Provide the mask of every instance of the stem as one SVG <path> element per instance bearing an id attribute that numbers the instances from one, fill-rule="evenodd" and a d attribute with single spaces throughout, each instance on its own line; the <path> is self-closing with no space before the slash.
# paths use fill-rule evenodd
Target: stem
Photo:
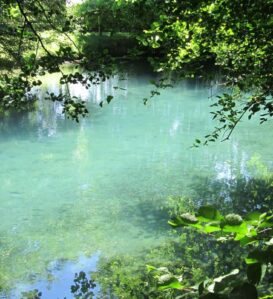
<path id="1" fill-rule="evenodd" d="M 247 109 L 242 112 L 240 116 L 235 122 L 233 125 L 233 126 L 230 130 L 227 137 L 220 141 L 223 142 L 229 139 L 231 135 L 235 128 L 238 124 L 245 114 L 250 108 L 250 107 L 254 104 L 250 105 Z"/>

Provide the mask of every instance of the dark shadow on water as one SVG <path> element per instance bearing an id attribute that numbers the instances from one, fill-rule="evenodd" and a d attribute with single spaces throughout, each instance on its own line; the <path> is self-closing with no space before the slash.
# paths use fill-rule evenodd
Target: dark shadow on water
<path id="1" fill-rule="evenodd" d="M 169 227 L 167 223 L 168 219 L 168 215 L 166 209 L 163 208 L 163 202 L 160 200 L 156 201 L 156 200 L 142 200 L 137 203 L 133 203 L 135 204 L 126 206 L 122 209 L 120 213 L 121 217 L 124 217 L 130 221 L 130 224 L 138 228 L 142 231 L 148 234 L 152 234 L 156 236 L 157 235 L 166 233 L 168 231 Z"/>
<path id="2" fill-rule="evenodd" d="M 246 213 L 254 211 L 267 212 L 273 208 L 273 175 L 270 175 L 264 178 L 260 177 L 247 178 L 241 177 L 235 179 L 225 180 L 212 180 L 207 177 L 198 176 L 194 177 L 191 184 L 192 196 L 198 206 L 209 204 L 216 207 L 224 213 L 236 212 L 236 213 L 244 215 Z"/>

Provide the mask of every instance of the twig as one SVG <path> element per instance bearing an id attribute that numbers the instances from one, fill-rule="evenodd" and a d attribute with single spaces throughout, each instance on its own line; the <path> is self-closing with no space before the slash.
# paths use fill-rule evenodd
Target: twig
<path id="1" fill-rule="evenodd" d="M 229 132 L 227 137 L 221 140 L 221 142 L 223 142 L 229 139 L 231 135 L 235 128 L 238 124 L 245 114 L 250 108 L 253 104 L 251 105 L 241 113 L 240 117 L 235 121 L 232 127 Z"/>
<path id="2" fill-rule="evenodd" d="M 40 2 L 41 1 L 36 0 L 44 15 L 47 21 L 50 25 L 52 28 L 53 29 L 65 35 L 74 46 L 77 50 L 79 54 L 80 53 L 80 49 L 79 48 L 70 36 L 66 33 L 57 28 L 51 21 L 47 14 L 47 13 L 44 8 Z"/>

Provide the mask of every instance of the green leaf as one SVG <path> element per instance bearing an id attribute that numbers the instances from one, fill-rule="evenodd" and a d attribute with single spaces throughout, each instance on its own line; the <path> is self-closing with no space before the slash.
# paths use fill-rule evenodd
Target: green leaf
<path id="1" fill-rule="evenodd" d="M 258 263 L 258 260 L 254 258 L 246 258 L 245 261 L 247 265 Z"/>
<path id="2" fill-rule="evenodd" d="M 252 212 L 248 214 L 247 214 L 245 218 L 246 221 L 250 223 L 255 224 L 259 222 L 260 220 L 261 213 L 257 212 Z"/>
<path id="3" fill-rule="evenodd" d="M 230 225 L 224 225 L 223 230 L 224 232 L 231 233 L 237 233 L 243 236 L 244 234 L 245 236 L 248 232 L 247 225 L 244 221 L 241 225 L 235 225 L 237 226 L 233 225 L 232 226 Z"/>
<path id="4" fill-rule="evenodd" d="M 113 96 L 112 95 L 108 95 L 106 99 L 107 103 L 109 104 L 113 98 Z"/>
<path id="5" fill-rule="evenodd" d="M 198 211 L 197 218 L 201 221 L 206 222 L 214 220 L 215 221 L 219 221 L 223 218 L 222 217 L 217 209 L 212 206 L 201 206 Z"/>
<path id="6" fill-rule="evenodd" d="M 240 245 L 243 246 L 244 246 L 255 243 L 255 242 L 259 242 L 251 237 L 245 236 L 241 238 L 239 238 L 237 239 L 237 235 L 235 239 L 236 240 L 238 240 L 240 241 Z"/>
<path id="7" fill-rule="evenodd" d="M 203 231 L 207 233 L 211 233 L 214 232 L 219 231 L 221 230 L 220 226 L 217 226 L 208 224 L 206 225 L 205 225 L 203 229 L 205 230 Z"/>
<path id="8" fill-rule="evenodd" d="M 158 282 L 159 286 L 159 290 L 174 289 L 181 289 L 183 287 L 176 277 L 175 277 L 170 274 L 165 274 L 161 276 L 160 275 Z"/>
<path id="9" fill-rule="evenodd" d="M 259 228 L 271 228 L 273 225 L 273 223 L 272 222 L 264 221 L 259 225 Z"/>
<path id="10" fill-rule="evenodd" d="M 155 267 L 150 265 L 146 265 L 146 267 L 149 274 L 151 271 L 158 269 Z"/>

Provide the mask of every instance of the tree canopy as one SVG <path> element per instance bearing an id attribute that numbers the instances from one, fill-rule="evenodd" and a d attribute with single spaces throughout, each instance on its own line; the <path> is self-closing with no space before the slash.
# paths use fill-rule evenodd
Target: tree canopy
<path id="1" fill-rule="evenodd" d="M 143 44 L 157 49 L 162 55 L 158 58 L 152 60 L 158 71 L 174 70 L 183 75 L 198 76 L 206 76 L 207 70 L 212 68 L 221 74 L 222 82 L 230 91 L 220 96 L 218 101 L 214 105 L 215 109 L 213 115 L 221 124 L 212 134 L 208 135 L 205 143 L 217 139 L 224 130 L 228 132 L 223 138 L 228 138 L 233 129 L 246 113 L 249 119 L 260 110 L 260 121 L 264 122 L 273 115 L 272 89 L 273 85 L 272 44 L 271 37 L 273 26 L 272 19 L 273 1 L 250 1 L 239 0 L 233 1 L 219 0 L 217 1 L 165 1 L 166 5 L 164 10 L 148 30 L 144 30 L 141 40 Z"/>
<path id="2" fill-rule="evenodd" d="M 60 71 L 62 63 L 66 61 L 75 61 L 85 68 L 91 66 L 104 79 L 111 70 L 101 66 L 109 66 L 113 61 L 109 57 L 109 48 L 102 38 L 100 50 L 92 54 L 87 44 L 94 43 L 94 39 L 85 40 L 85 48 L 79 42 L 87 35 L 108 33 L 113 34 L 122 33 L 135 40 L 134 51 L 140 57 L 148 57 L 157 72 L 175 72 L 180 76 L 207 76 L 213 72 L 218 74 L 227 91 L 219 96 L 218 101 L 214 104 L 213 117 L 218 120 L 219 124 L 212 133 L 206 136 L 204 143 L 214 141 L 218 138 L 227 139 L 240 120 L 246 115 L 250 118 L 258 112 L 261 123 L 273 116 L 272 88 L 273 84 L 272 73 L 272 21 L 273 6 L 271 0 L 248 1 L 244 0 L 177 1 L 173 0 L 158 1 L 152 0 L 120 0 L 114 1 L 88 0 L 72 9 L 73 16 L 69 14 L 64 1 L 49 1 L 45 2 L 28 0 L 20 1 L 1 1 L 1 23 L 0 30 L 1 38 L 0 45 L 1 61 L 10 60 L 17 68 L 15 76 L 1 76 L 0 93 L 2 110 L 27 106 L 36 98 L 29 92 L 32 87 L 41 84 L 36 76 L 49 72 Z M 69 88 L 67 95 L 49 96 L 50 100 L 58 100 L 64 102 L 64 112 L 78 120 L 80 115 L 86 115 L 87 109 L 78 99 L 69 97 Z M 79 73 L 74 78 L 64 76 L 59 82 L 66 84 L 77 81 L 86 84 L 93 84 L 93 76 L 85 80 Z M 54 51 L 44 32 L 50 30 L 50 35 L 56 45 Z M 127 52 L 123 53 L 123 58 L 132 54 L 132 47 L 126 44 Z M 124 36 L 115 45 L 121 47 Z M 104 47 L 108 49 L 106 52 L 101 51 Z M 195 145 L 199 145 L 202 141 L 198 140 Z"/>

